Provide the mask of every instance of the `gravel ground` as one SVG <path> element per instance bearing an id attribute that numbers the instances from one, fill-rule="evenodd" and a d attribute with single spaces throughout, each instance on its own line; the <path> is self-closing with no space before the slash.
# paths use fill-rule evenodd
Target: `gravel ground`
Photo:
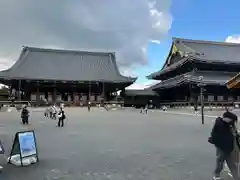
<path id="1" fill-rule="evenodd" d="M 46 120 L 43 116 L 43 112 L 31 112 L 31 125 L 24 127 L 20 124 L 19 113 L 14 112 L 10 113 L 1 113 L 0 122 L 0 138 L 3 142 L 8 153 L 14 136 L 15 131 L 27 129 L 34 129 L 36 134 L 40 163 L 22 168 L 18 168 L 8 164 L 4 164 L 4 170 L 0 175 L 1 180 L 64 180 L 172 180 L 203 180 L 212 179 L 212 173 L 215 163 L 215 150 L 207 141 L 212 125 L 212 118 L 206 118 L 206 124 L 201 126 L 201 118 L 196 116 L 192 116 L 162 113 L 158 111 L 151 112 L 147 115 L 141 115 L 138 111 L 130 109 L 115 111 L 106 111 L 98 109 L 94 109 L 91 113 L 87 113 L 87 109 L 69 108 L 66 112 L 68 119 L 64 128 L 57 128 L 55 120 Z M 4 157 L 1 157 L 0 163 L 4 163 Z M 224 174 L 225 180 L 228 177 Z"/>

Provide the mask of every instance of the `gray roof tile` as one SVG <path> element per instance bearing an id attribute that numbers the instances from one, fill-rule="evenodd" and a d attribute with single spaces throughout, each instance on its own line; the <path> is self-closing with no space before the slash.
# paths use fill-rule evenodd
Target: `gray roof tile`
<path id="1" fill-rule="evenodd" d="M 118 69 L 114 53 L 97 52 L 77 51 L 62 50 L 46 49 L 36 48 L 30 47 L 24 47 L 20 56 L 17 62 L 9 69 L 5 71 L 0 71 L 0 76 L 4 77 L 15 78 L 19 78 L 39 80 L 54 80 L 77 81 L 90 81 L 113 82 L 134 82 L 137 78 L 126 77 L 121 75 Z"/>
<path id="2" fill-rule="evenodd" d="M 230 73 L 226 72 L 227 73 L 220 72 L 202 71 L 193 71 L 191 72 L 177 76 L 176 77 L 165 80 L 153 86 L 152 87 L 153 90 L 160 89 L 164 89 L 173 87 L 186 83 L 199 83 L 201 82 L 207 85 L 216 85 L 225 86 L 226 82 L 233 76 L 234 76 L 234 73 Z M 201 76 L 203 77 L 201 81 L 199 78 Z"/>
<path id="3" fill-rule="evenodd" d="M 209 41 L 193 40 L 185 39 L 175 38 L 173 39 L 178 49 L 188 54 L 199 58 L 203 60 L 214 61 L 226 63 L 227 62 L 232 63 L 236 63 L 240 64 L 240 44 L 235 43 L 219 42 Z"/>
<path id="4" fill-rule="evenodd" d="M 230 64 L 236 64 L 240 65 L 240 44 L 233 43 L 219 42 L 210 41 L 194 40 L 177 38 L 173 38 L 173 43 L 177 48 L 178 50 L 182 52 L 183 56 L 183 57 L 173 63 L 169 60 L 171 53 L 170 51 L 168 58 L 166 60 L 162 69 L 147 76 L 150 79 L 154 79 L 155 77 L 165 73 L 169 71 L 171 71 L 185 63 L 191 60 L 213 63 Z"/>

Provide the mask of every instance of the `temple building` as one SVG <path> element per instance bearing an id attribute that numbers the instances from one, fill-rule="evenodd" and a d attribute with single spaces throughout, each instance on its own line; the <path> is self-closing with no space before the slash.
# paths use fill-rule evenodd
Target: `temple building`
<path id="1" fill-rule="evenodd" d="M 150 88 L 146 88 L 144 89 L 136 90 L 132 89 L 126 90 L 125 91 L 123 95 L 124 101 L 124 105 L 130 107 L 134 106 L 135 107 L 139 108 L 144 106 L 148 104 L 148 105 L 152 105 L 154 107 L 159 107 L 159 103 L 160 101 L 158 93 L 154 91 Z"/>
<path id="2" fill-rule="evenodd" d="M 39 103 L 42 99 L 49 102 L 66 101 L 74 103 L 81 103 L 85 104 L 89 101 L 93 102 L 109 101 L 113 99 L 114 93 L 125 88 L 135 82 L 136 78 L 128 77 L 121 75 L 117 66 L 116 61 L 115 53 L 101 52 L 74 51 L 70 50 L 65 50 L 47 49 L 31 47 L 24 47 L 19 58 L 11 68 L 0 72 L 0 83 L 10 87 L 10 96 L 16 100 L 24 100 Z"/>
<path id="3" fill-rule="evenodd" d="M 153 73 L 148 76 L 149 79 L 160 80 L 161 82 L 151 87 L 155 91 L 160 95 L 160 103 L 185 103 L 198 104 L 200 97 L 200 89 L 204 87 L 204 103 L 229 103 L 240 100 L 240 92 L 233 89 L 231 90 L 226 87 L 226 82 L 240 71 L 240 44 L 222 42 L 218 42 L 173 38 L 171 49 L 167 58 L 161 70 Z"/>

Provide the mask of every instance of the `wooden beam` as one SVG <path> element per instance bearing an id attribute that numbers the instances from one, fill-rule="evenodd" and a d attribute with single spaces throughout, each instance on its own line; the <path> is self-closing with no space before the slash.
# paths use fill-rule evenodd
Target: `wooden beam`
<path id="1" fill-rule="evenodd" d="M 234 88 L 238 88 L 238 87 L 240 83 L 240 78 L 238 78 L 232 81 L 227 83 L 227 87 L 230 89 Z"/>

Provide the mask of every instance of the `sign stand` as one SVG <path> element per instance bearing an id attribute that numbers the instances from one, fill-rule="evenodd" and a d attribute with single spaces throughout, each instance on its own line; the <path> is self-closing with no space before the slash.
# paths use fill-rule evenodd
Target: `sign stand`
<path id="1" fill-rule="evenodd" d="M 27 131 L 17 132 L 15 135 L 11 151 L 10 156 L 7 162 L 15 165 L 17 164 L 11 162 L 14 158 L 14 156 L 18 156 L 20 159 L 20 165 L 23 166 L 24 166 L 23 160 L 28 158 L 35 157 L 35 162 L 39 162 L 38 153 L 36 142 L 36 139 L 35 134 L 33 130 L 29 131 Z M 32 162 L 27 163 L 30 165 Z"/>

